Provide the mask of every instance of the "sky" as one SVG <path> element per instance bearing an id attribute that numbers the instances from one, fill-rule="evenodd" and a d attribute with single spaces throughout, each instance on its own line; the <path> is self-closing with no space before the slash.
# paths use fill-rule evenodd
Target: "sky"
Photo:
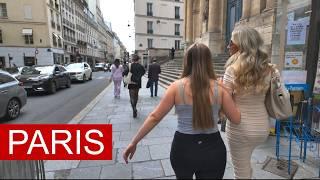
<path id="1" fill-rule="evenodd" d="M 121 41 L 127 49 L 127 51 L 131 54 L 133 50 L 134 52 L 135 46 L 134 37 L 134 7 L 133 0 L 100 0 L 100 5 L 103 16 L 105 21 L 111 22 L 112 28 L 113 31 L 117 34 Z M 128 27 L 128 24 L 130 24 L 130 27 Z"/>

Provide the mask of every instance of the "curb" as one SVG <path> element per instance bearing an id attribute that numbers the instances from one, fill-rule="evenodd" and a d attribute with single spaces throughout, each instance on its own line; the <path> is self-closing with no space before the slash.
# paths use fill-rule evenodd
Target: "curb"
<path id="1" fill-rule="evenodd" d="M 72 120 L 67 124 L 79 124 L 82 119 L 84 119 L 84 118 L 93 108 L 102 98 L 110 88 L 112 83 L 111 81 L 110 84 L 99 94 L 83 109 L 76 115 L 72 118 Z"/>

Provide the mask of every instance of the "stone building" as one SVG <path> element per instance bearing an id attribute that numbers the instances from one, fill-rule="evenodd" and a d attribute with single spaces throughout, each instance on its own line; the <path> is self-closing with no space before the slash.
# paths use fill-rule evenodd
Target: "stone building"
<path id="1" fill-rule="evenodd" d="M 185 12 L 186 16 L 185 21 L 185 35 L 184 33 L 186 47 L 195 42 L 201 42 L 208 45 L 214 55 L 222 54 L 226 53 L 226 48 L 230 40 L 232 31 L 235 26 L 248 26 L 256 28 L 264 37 L 266 45 L 270 48 L 272 36 L 272 30 L 274 22 L 274 12 L 275 0 L 229 0 L 225 1 L 219 0 L 185 0 Z"/>
<path id="2" fill-rule="evenodd" d="M 134 0 L 135 26 L 135 50 L 142 60 L 142 64 L 147 65 L 150 58 L 157 56 L 169 56 L 169 51 L 172 47 L 178 50 L 182 48 L 182 43 L 184 31 L 184 27 L 183 23 L 184 17 L 184 4 L 182 0 Z"/>
<path id="3" fill-rule="evenodd" d="M 33 65 L 37 64 L 42 65 L 47 64 L 60 63 L 63 59 L 64 52 L 63 47 L 62 28 L 60 14 L 60 4 L 59 0 L 44 0 L 40 1 L 18 0 L 0 0 L 0 61 L 3 67 L 9 67 L 13 65 L 21 66 L 28 65 Z"/>

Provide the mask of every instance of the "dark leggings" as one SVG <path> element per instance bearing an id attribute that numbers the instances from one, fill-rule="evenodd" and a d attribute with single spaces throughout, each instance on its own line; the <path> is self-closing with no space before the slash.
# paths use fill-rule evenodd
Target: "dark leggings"
<path id="1" fill-rule="evenodd" d="M 136 109 L 136 107 L 138 100 L 138 98 L 139 88 L 131 88 L 133 89 L 129 89 L 130 101 L 133 111 L 137 110 Z"/>
<path id="2" fill-rule="evenodd" d="M 224 175 L 226 164 L 227 155 L 226 154 L 226 148 L 224 143 L 221 137 L 219 132 L 210 134 L 200 134 L 192 135 L 176 132 L 173 140 L 171 149 L 170 158 L 171 164 L 174 171 L 177 179 L 192 179 L 195 173 L 196 179 L 222 179 Z"/>

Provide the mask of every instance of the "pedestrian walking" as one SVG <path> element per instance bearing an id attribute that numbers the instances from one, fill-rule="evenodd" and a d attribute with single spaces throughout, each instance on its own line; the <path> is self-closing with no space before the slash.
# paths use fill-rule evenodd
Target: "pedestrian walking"
<path id="1" fill-rule="evenodd" d="M 111 79 L 113 80 L 114 84 L 114 97 L 116 98 L 120 98 L 120 94 L 121 84 L 123 76 L 122 77 L 123 72 L 123 68 L 121 64 L 120 66 L 120 61 L 119 59 L 115 59 L 114 63 L 111 67 Z"/>
<path id="2" fill-rule="evenodd" d="M 175 48 L 173 46 L 171 49 L 171 58 L 174 59 L 175 53 Z"/>
<path id="3" fill-rule="evenodd" d="M 234 95 L 237 106 L 240 110 L 242 115 L 240 125 L 227 120 L 226 129 L 227 138 L 230 149 L 231 158 L 234 169 L 234 174 L 236 179 L 252 179 L 251 157 L 252 153 L 256 146 L 266 141 L 269 134 L 269 119 L 265 104 L 265 96 L 270 86 L 271 74 L 271 69 L 269 65 L 268 53 L 263 49 L 264 43 L 259 33 L 254 28 L 240 28 L 233 31 L 231 40 L 229 44 L 229 50 L 232 55 L 227 62 L 227 67 L 224 75 L 223 82 L 230 94 Z"/>
<path id="4" fill-rule="evenodd" d="M 158 89 L 158 85 L 159 75 L 161 72 L 161 68 L 159 64 L 157 64 L 156 59 L 154 59 L 152 64 L 150 66 L 149 64 L 148 75 L 148 80 L 150 84 L 150 89 L 151 97 L 156 96 L 157 96 Z M 154 90 L 153 92 L 153 88 L 154 86 Z"/>
<path id="5" fill-rule="evenodd" d="M 128 72 L 129 68 L 128 66 L 128 62 L 126 60 L 123 64 L 123 70 L 124 70 L 122 74 L 123 77 L 125 76 L 125 72 Z M 124 78 L 123 81 L 124 87 L 128 86 L 127 85 L 125 81 L 124 82 Z"/>
<path id="6" fill-rule="evenodd" d="M 226 163 L 226 147 L 220 135 L 217 124 L 218 118 L 218 112 L 221 107 L 229 120 L 236 124 L 240 123 L 240 112 L 235 105 L 231 95 L 217 81 L 212 65 L 212 58 L 209 48 L 203 44 L 194 44 L 189 47 L 186 53 L 184 60 L 184 66 L 181 78 L 170 85 L 160 103 L 147 118 L 144 123 L 123 153 L 123 157 L 126 163 L 132 158 L 135 152 L 138 142 L 152 130 L 175 105 L 178 118 L 178 124 L 172 144 L 170 155 L 170 159 L 172 167 L 176 175 L 177 179 L 192 179 L 194 174 L 198 178 L 203 178 L 222 179 L 224 174 Z"/>
<path id="7" fill-rule="evenodd" d="M 134 61 L 129 65 L 130 69 L 129 67 L 126 72 L 123 74 L 128 75 L 129 71 L 133 74 L 132 75 L 131 79 L 132 83 L 130 84 L 128 84 L 129 93 L 130 97 L 130 101 L 133 111 L 133 117 L 136 118 L 137 116 L 137 109 L 136 107 L 138 100 L 139 89 L 141 88 L 141 79 L 144 74 L 145 74 L 145 70 L 144 68 L 139 62 L 140 57 L 134 54 L 132 57 L 132 61 Z"/>

